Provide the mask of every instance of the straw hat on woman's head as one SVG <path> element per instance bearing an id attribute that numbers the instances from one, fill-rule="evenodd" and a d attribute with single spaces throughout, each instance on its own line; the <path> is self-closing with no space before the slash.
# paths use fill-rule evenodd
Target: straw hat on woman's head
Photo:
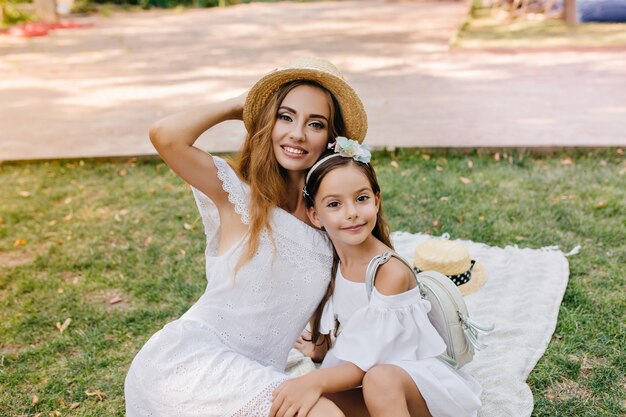
<path id="1" fill-rule="evenodd" d="M 467 295 L 480 289 L 485 283 L 487 276 L 487 272 L 483 264 L 475 260 L 471 259 L 467 250 L 461 242 L 438 239 L 431 239 L 418 244 L 415 250 L 415 257 L 413 263 L 416 268 L 421 271 L 436 271 L 449 277 L 463 295 Z"/>
<path id="2" fill-rule="evenodd" d="M 330 91 L 338 101 L 345 125 L 347 137 L 362 142 L 366 135 L 367 129 L 367 117 L 363 104 L 354 90 L 344 79 L 340 71 L 329 61 L 315 57 L 303 57 L 295 60 L 283 68 L 276 69 L 263 77 L 252 87 L 247 96 L 243 113 L 243 118 L 246 128 L 249 132 L 255 119 L 271 97 L 282 85 L 292 81 L 301 80 L 313 81 Z"/>

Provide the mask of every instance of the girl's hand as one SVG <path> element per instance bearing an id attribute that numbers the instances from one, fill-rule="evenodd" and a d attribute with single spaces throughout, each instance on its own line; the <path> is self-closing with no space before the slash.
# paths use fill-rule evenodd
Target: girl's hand
<path id="1" fill-rule="evenodd" d="M 311 334 L 308 330 L 304 330 L 298 338 L 294 345 L 294 347 L 306 356 L 310 357 L 313 361 L 318 363 L 323 360 L 328 350 L 329 344 L 328 335 L 321 335 L 322 339 L 316 344 L 311 341 Z"/>
<path id="2" fill-rule="evenodd" d="M 317 402 L 322 394 L 322 389 L 315 376 L 316 372 L 315 372 L 293 379 L 284 382 L 274 390 L 272 397 L 272 406 L 270 412 L 269 417 L 306 417 L 311 409 Z"/>

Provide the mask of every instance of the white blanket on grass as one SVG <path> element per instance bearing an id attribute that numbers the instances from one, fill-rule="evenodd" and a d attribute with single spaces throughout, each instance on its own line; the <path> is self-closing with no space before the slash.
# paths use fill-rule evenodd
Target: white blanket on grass
<path id="1" fill-rule="evenodd" d="M 477 352 L 473 361 L 462 368 L 474 376 L 483 386 L 481 417 L 530 417 L 534 405 L 533 397 L 526 380 L 531 371 L 545 351 L 555 329 L 560 305 L 569 278 L 569 266 L 565 255 L 555 247 L 536 249 L 521 249 L 515 246 L 508 246 L 504 248 L 492 247 L 479 243 L 464 241 L 473 259 L 481 260 L 488 272 L 488 278 L 484 286 L 478 291 L 465 297 L 471 318 L 480 323 L 495 323 L 495 330 L 489 334 L 481 336 L 480 340 L 489 346 L 486 350 Z M 408 259 L 412 259 L 415 246 L 421 241 L 432 237 L 426 235 L 396 232 L 391 235 L 396 252 Z M 288 374 L 299 375 L 315 369 L 313 363 L 293 349 L 288 365 Z"/>

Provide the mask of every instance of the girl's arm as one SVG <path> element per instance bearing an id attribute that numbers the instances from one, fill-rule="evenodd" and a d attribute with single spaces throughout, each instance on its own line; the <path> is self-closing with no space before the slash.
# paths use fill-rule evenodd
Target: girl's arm
<path id="1" fill-rule="evenodd" d="M 361 385 L 365 372 L 349 361 L 335 367 L 316 370 L 303 376 L 286 381 L 279 386 L 273 393 L 273 402 L 269 417 L 281 416 L 292 416 L 305 417 L 311 409 L 323 394 L 333 393 L 347 390 Z"/>
<path id="2" fill-rule="evenodd" d="M 246 93 L 235 98 L 194 109 L 174 114 L 157 121 L 150 129 L 149 136 L 155 148 L 167 165 L 185 181 L 205 194 L 215 203 L 221 215 L 224 207 L 228 203 L 227 194 L 223 191 L 221 183 L 217 177 L 217 170 L 211 156 L 193 145 L 202 133 L 212 127 L 226 120 L 241 120 Z"/>

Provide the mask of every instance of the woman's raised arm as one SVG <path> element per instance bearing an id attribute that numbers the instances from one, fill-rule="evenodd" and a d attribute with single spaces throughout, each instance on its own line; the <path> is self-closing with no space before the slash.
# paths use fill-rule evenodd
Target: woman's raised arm
<path id="1" fill-rule="evenodd" d="M 211 156 L 193 145 L 201 134 L 212 127 L 226 120 L 241 120 L 246 94 L 237 97 L 198 108 L 188 110 L 168 116 L 156 122 L 150 129 L 149 136 L 156 150 L 169 167 L 185 181 L 205 194 L 214 202 L 220 211 L 224 204 L 228 204 L 227 196 L 222 188 L 221 183 L 217 177 L 217 171 Z"/>

